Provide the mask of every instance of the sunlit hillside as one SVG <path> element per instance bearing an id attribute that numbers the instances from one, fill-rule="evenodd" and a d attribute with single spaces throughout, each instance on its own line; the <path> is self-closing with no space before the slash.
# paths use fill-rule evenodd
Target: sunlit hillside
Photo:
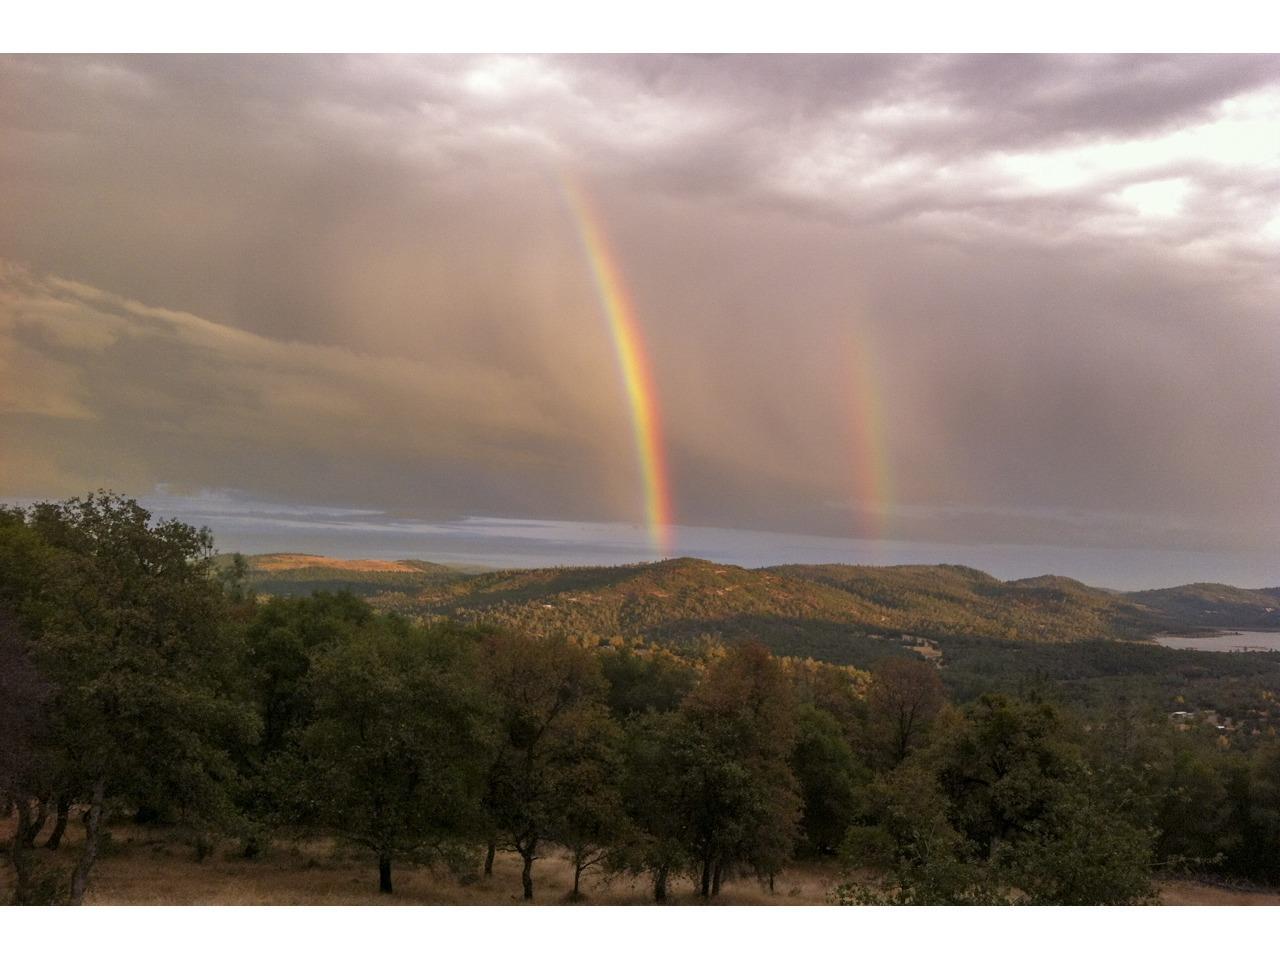
<path id="1" fill-rule="evenodd" d="M 294 595 L 321 590 L 348 589 L 371 600 L 380 609 L 431 618 L 444 617 L 516 627 L 538 634 L 562 633 L 603 638 L 622 637 L 687 647 L 708 639 L 729 643 L 758 639 L 778 653 L 860 664 L 897 650 L 913 637 L 936 641 L 960 638 L 1025 642 L 1067 642 L 1108 639 L 1143 639 L 1178 623 L 1173 617 L 1125 596 L 1057 576 L 1004 582 L 980 571 L 948 565 L 880 567 L 829 565 L 752 569 L 688 558 L 614 567 L 568 567 L 469 574 L 455 568 L 418 561 L 341 561 L 324 558 L 271 555 L 250 558 L 250 583 L 263 595 Z"/>

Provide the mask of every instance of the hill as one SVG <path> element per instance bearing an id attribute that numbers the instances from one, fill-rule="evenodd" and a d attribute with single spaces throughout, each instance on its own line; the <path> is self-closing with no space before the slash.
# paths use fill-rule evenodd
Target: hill
<path id="1" fill-rule="evenodd" d="M 1159 632 L 1224 627 L 1280 628 L 1280 590 L 1246 590 L 1218 584 L 1199 584 L 1130 593 L 1095 588 L 1068 577 L 1046 575 L 1005 582 L 976 569 L 952 565 L 857 566 L 853 565 L 788 565 L 754 569 L 690 558 L 610 567 L 566 567 L 482 572 L 418 560 L 349 560 L 303 554 L 272 554 L 249 557 L 250 583 L 260 594 L 295 595 L 324 590 L 351 590 L 379 608 L 427 618 L 447 617 L 469 622 L 488 622 L 538 633 L 565 633 L 602 638 L 621 637 L 690 648 L 711 640 L 729 643 L 758 638 L 778 653 L 864 666 L 878 657 L 918 643 L 911 638 L 1029 643 L 1146 639 Z"/>
<path id="2" fill-rule="evenodd" d="M 976 569 L 951 565 L 912 565 L 881 567 L 841 565 L 789 565 L 769 569 L 780 574 L 832 586 L 875 608 L 878 628 L 940 640 L 960 637 L 1034 642 L 1148 638 L 1161 627 L 1158 616 L 1123 595 L 1087 586 L 1067 577 L 1047 576 L 1004 582 Z"/>
<path id="3" fill-rule="evenodd" d="M 384 607 L 409 613 L 499 624 L 536 633 L 567 633 L 581 636 L 641 638 L 649 642 L 688 647 L 710 640 L 732 643 L 758 638 L 779 654 L 862 663 L 901 649 L 899 643 L 874 628 L 877 612 L 873 607 L 827 585 L 767 572 L 683 557 L 662 562 L 611 567 L 581 567 L 507 571 L 480 575 L 430 588 L 413 597 L 382 597 Z"/>
<path id="4" fill-rule="evenodd" d="M 307 554 L 279 553 L 246 557 L 249 569 L 248 582 L 258 593 L 282 596 L 303 595 L 321 591 L 347 590 L 370 599 L 386 595 L 412 594 L 436 585 L 466 579 L 467 572 L 447 565 L 418 560 L 381 560 L 336 558 Z"/>
<path id="5" fill-rule="evenodd" d="M 621 637 L 688 648 L 710 640 L 731 643 L 758 638 L 779 654 L 811 657 L 862 666 L 922 637 L 933 641 L 959 638 L 1027 642 L 1146 638 L 1167 626 L 1166 617 L 1119 594 L 1090 587 L 1065 577 L 1040 577 L 1006 583 L 978 570 L 956 566 L 901 566 L 795 565 L 753 569 L 689 558 L 611 567 L 564 567 L 469 574 L 451 567 L 417 561 L 342 561 L 295 555 L 251 557 L 252 583 L 262 593 L 294 594 L 322 589 L 351 589 L 381 608 L 409 615 L 494 623 L 537 633 L 565 633 L 603 638 Z"/>
<path id="6" fill-rule="evenodd" d="M 1159 613 L 1170 623 L 1205 628 L 1220 627 L 1266 629 L 1280 629 L 1280 588 L 1249 590 L 1216 583 L 1196 583 L 1176 587 L 1128 593 L 1129 598 Z"/>

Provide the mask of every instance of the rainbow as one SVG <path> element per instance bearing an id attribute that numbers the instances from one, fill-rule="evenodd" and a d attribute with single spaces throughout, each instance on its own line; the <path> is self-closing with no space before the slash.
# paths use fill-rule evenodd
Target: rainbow
<path id="1" fill-rule="evenodd" d="M 880 539 L 885 535 L 884 520 L 891 494 L 891 477 L 884 436 L 881 394 L 876 376 L 872 350 L 867 337 L 849 331 L 847 351 L 853 388 L 850 411 L 853 490 L 853 504 L 857 518 L 855 535 L 870 539 Z"/>
<path id="2" fill-rule="evenodd" d="M 599 217 L 582 189 L 567 175 L 562 175 L 561 180 L 564 195 L 575 220 L 609 327 L 630 408 L 635 445 L 644 487 L 646 523 L 651 544 L 658 555 L 669 556 L 672 543 L 672 509 L 661 423 L 656 397 L 655 382 L 633 306 L 614 255 L 608 245 Z"/>

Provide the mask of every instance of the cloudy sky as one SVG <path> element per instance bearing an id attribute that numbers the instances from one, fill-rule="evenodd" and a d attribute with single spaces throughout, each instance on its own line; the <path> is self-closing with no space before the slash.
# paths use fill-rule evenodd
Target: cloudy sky
<path id="1" fill-rule="evenodd" d="M 1273 56 L 295 56 L 275 57 L 4 57 L 0 72 L 0 498 L 61 497 L 105 486 L 197 515 L 250 503 L 239 515 L 328 518 L 267 543 L 227 524 L 228 545 L 355 549 L 323 525 L 376 516 L 383 529 L 506 537 L 513 529 L 538 530 L 539 560 L 598 558 L 582 544 L 619 541 L 618 559 L 645 556 L 645 491 L 615 347 L 562 183 L 570 178 L 593 202 L 636 310 L 662 425 L 679 551 L 753 562 L 814 557 L 979 560 L 1010 575 L 1058 569 L 1124 586 L 1178 577 L 1280 583 L 1280 58 Z M 368 536 L 362 552 L 428 553 L 440 542 Z M 494 547 L 485 559 L 521 562 Z"/>

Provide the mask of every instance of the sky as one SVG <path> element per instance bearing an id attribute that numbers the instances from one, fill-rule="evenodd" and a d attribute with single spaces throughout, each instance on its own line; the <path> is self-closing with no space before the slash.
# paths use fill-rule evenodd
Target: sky
<path id="1" fill-rule="evenodd" d="M 0 69 L 0 499 L 60 498 L 103 486 L 210 524 L 225 547 L 468 558 L 491 563 L 604 562 L 689 553 L 750 564 L 813 559 L 968 562 L 1005 576 L 1058 572 L 1117 587 L 1218 579 L 1249 585 L 1280 584 L 1280 392 L 1280 57 L 1265 55 L 883 55 L 4 56 Z"/>

